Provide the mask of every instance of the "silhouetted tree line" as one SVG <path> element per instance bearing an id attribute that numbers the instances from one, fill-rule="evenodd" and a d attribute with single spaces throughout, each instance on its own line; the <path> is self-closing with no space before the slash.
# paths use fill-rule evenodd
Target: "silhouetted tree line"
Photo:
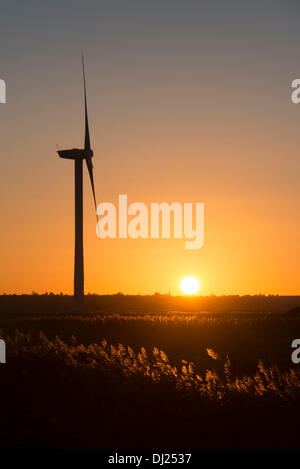
<path id="1" fill-rule="evenodd" d="M 237 295 L 221 296 L 198 296 L 192 297 L 163 295 L 157 293 L 153 295 L 126 295 L 120 293 L 112 295 L 104 295 L 88 294 L 85 298 L 85 312 L 114 312 L 118 313 L 133 312 L 145 313 L 156 312 L 176 311 L 189 312 L 205 311 L 218 312 L 271 312 L 284 313 L 295 307 L 300 305 L 300 296 L 294 296 L 256 295 L 252 296 L 248 295 L 242 296 Z M 25 295 L 5 294 L 0 296 L 0 314 L 48 313 L 61 313 L 72 312 L 73 306 L 73 297 L 70 295 L 47 293 L 41 294 L 34 293 L 30 295 Z"/>

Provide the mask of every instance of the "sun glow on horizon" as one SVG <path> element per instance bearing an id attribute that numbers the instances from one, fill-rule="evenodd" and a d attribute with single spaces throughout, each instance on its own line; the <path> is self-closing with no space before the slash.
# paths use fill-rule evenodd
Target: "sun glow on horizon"
<path id="1" fill-rule="evenodd" d="M 200 283 L 197 278 L 196 278 L 192 276 L 187 276 L 189 277 L 184 277 L 180 282 L 180 288 L 183 293 L 187 295 L 191 295 L 195 294 L 199 291 L 200 287 Z"/>

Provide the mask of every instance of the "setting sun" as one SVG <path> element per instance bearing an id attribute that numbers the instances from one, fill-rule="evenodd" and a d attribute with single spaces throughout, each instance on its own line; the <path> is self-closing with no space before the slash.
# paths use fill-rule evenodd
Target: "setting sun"
<path id="1" fill-rule="evenodd" d="M 181 291 L 185 294 L 192 295 L 196 293 L 197 293 L 200 288 L 200 283 L 195 277 L 189 276 L 184 278 L 180 281 L 180 287 Z"/>

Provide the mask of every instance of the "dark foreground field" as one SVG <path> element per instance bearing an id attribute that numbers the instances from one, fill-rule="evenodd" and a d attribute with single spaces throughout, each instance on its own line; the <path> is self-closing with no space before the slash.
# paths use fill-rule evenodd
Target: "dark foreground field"
<path id="1" fill-rule="evenodd" d="M 300 318 L 279 314 L 245 313 L 193 313 L 121 314 L 88 313 L 84 315 L 48 314 L 1 314 L 1 337 L 5 339 L 7 348 L 7 363 L 0 365 L 0 396 L 1 408 L 0 443 L 2 447 L 157 448 L 299 448 L 300 420 L 300 367 L 291 363 L 291 341 L 300 336 Z"/>

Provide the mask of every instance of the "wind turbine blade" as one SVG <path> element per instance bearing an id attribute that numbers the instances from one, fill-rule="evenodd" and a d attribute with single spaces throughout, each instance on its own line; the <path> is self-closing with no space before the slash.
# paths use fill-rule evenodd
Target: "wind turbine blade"
<path id="1" fill-rule="evenodd" d="M 94 202 L 96 213 L 96 217 L 98 221 L 97 209 L 97 206 L 96 199 L 94 182 L 93 173 L 93 165 L 91 159 L 92 158 L 86 158 L 86 162 L 90 178 L 90 180 L 92 188 Z"/>
<path id="2" fill-rule="evenodd" d="M 84 57 L 82 53 L 82 65 L 83 71 L 84 91 L 84 95 L 85 115 L 85 138 L 84 149 L 87 151 L 91 151 L 90 140 L 89 129 L 88 118 L 87 105 L 86 86 L 85 70 Z"/>

